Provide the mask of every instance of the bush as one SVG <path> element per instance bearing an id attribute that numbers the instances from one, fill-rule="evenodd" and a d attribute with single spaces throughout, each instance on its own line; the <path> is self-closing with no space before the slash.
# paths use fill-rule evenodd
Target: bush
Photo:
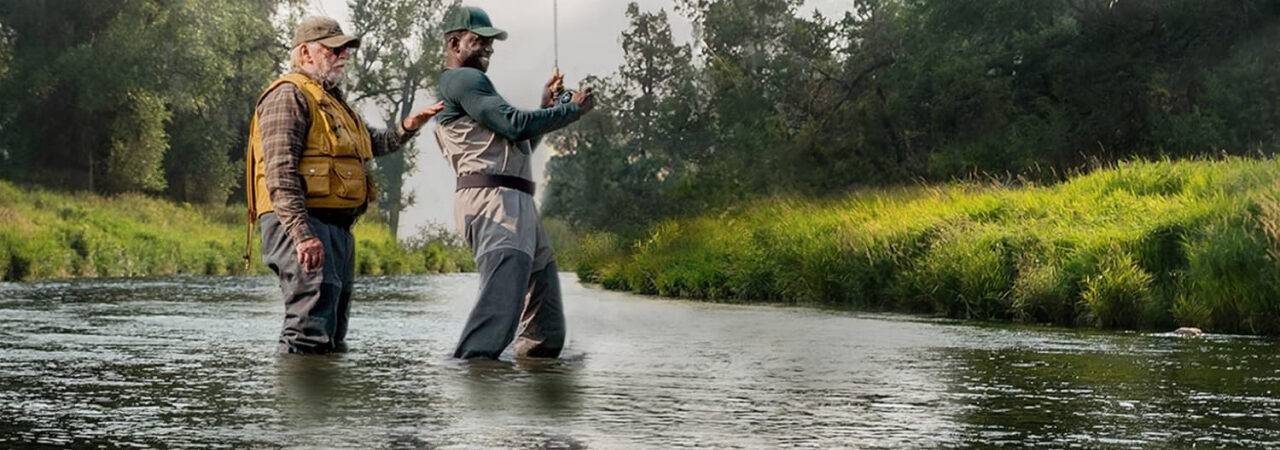
<path id="1" fill-rule="evenodd" d="M 49 278 L 167 275 L 177 273 L 215 275 L 242 273 L 246 224 L 243 210 L 235 207 L 199 207 L 179 205 L 137 194 L 104 197 L 86 194 L 63 194 L 37 189 L 23 189 L 1 181 L 0 184 L 0 246 L 0 273 L 4 280 L 25 280 Z M 408 273 L 466 270 L 472 267 L 469 253 L 452 242 L 425 241 L 404 246 L 395 241 L 384 225 L 365 220 L 353 231 L 359 241 L 357 266 L 359 274 Z M 260 262 L 259 232 L 251 235 L 254 258 L 250 273 L 264 274 L 270 271 Z"/>
<path id="2" fill-rule="evenodd" d="M 1164 327 L 1192 323 L 1218 331 L 1280 334 L 1280 205 L 1280 166 L 1277 161 L 1234 158 L 1221 161 L 1130 161 L 1050 186 L 959 183 L 942 186 L 865 190 L 837 199 L 816 200 L 781 198 L 756 201 L 729 212 L 666 221 L 652 226 L 643 240 L 629 241 L 613 235 L 588 235 L 581 239 L 578 273 L 586 281 L 598 281 L 608 288 L 695 298 L 824 303 L 982 319 L 1003 319 L 1122 328 Z"/>
<path id="3" fill-rule="evenodd" d="M 1090 321 L 1101 327 L 1110 328 L 1133 328 L 1139 325 L 1151 297 L 1150 286 L 1153 277 L 1138 266 L 1130 255 L 1117 247 L 1112 247 L 1110 252 L 1102 258 L 1098 274 L 1085 278 L 1081 299 L 1088 307 L 1086 320 Z"/>

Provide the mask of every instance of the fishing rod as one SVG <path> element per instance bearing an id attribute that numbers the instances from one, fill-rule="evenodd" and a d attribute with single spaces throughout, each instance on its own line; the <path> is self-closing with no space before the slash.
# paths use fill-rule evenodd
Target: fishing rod
<path id="1" fill-rule="evenodd" d="M 554 72 L 558 74 L 559 70 L 558 65 L 558 0 L 553 0 L 553 42 Z"/>
<path id="2" fill-rule="evenodd" d="M 558 65 L 558 0 L 553 0 L 553 77 L 560 77 L 561 75 Z M 571 101 L 574 91 L 563 88 L 563 80 L 557 80 L 551 89 L 555 104 L 566 104 Z"/>

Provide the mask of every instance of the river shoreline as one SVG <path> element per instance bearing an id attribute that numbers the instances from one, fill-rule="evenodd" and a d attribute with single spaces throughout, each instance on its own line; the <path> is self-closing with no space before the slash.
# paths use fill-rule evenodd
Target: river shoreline
<path id="1" fill-rule="evenodd" d="M 245 273 L 243 256 L 246 236 L 246 218 L 242 207 L 179 204 L 139 194 L 105 196 L 83 193 L 65 193 L 36 188 L 24 188 L 0 180 L 0 247 L 0 281 L 27 281 L 49 279 L 127 277 L 180 274 L 221 275 Z M 353 230 L 357 243 L 357 274 L 419 274 L 470 270 L 473 265 L 469 252 L 454 244 L 437 239 L 420 239 L 410 244 L 400 244 L 372 214 L 366 214 Z M 249 273 L 264 274 L 270 271 L 260 260 L 259 232 L 255 229 L 252 235 L 253 255 Z"/>
<path id="2" fill-rule="evenodd" d="M 1047 186 L 1010 186 L 975 183 L 869 190 L 834 199 L 773 199 L 746 205 L 734 212 L 665 221 L 650 228 L 645 238 L 633 241 L 605 234 L 583 236 L 579 276 L 610 289 L 693 299 L 833 304 L 861 310 L 905 312 L 968 319 L 1164 331 L 1190 325 L 1212 333 L 1280 335 L 1280 166 L 1275 159 L 1231 159 L 1220 161 L 1176 161 L 1130 162 Z"/>
<path id="3" fill-rule="evenodd" d="M 1274 159 L 1232 159 L 1222 161 L 1130 162 L 1048 186 L 1008 186 L 972 183 L 860 191 L 837 199 L 775 199 L 744 205 L 736 212 L 662 222 L 650 228 L 646 238 L 634 242 L 604 233 L 576 236 L 561 223 L 549 219 L 547 227 L 567 269 L 576 267 L 580 280 L 610 289 L 678 298 L 746 303 L 767 302 L 987 321 L 1163 331 L 1191 325 L 1207 332 L 1280 336 L 1280 167 Z M 0 277 L 4 281 L 147 276 L 176 274 L 219 275 L 243 273 L 243 213 L 235 207 L 211 208 L 170 203 L 140 195 L 103 196 L 59 193 L 0 183 Z M 356 228 L 359 275 L 414 274 L 470 270 L 470 253 L 437 240 L 406 246 L 395 242 L 383 225 L 364 220 Z M 269 273 L 255 258 L 250 274 Z"/>

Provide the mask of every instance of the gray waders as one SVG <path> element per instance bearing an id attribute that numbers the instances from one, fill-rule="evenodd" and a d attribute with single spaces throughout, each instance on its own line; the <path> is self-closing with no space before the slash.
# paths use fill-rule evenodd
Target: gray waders
<path id="1" fill-rule="evenodd" d="M 517 357 L 557 358 L 564 344 L 566 326 L 557 271 L 554 260 L 537 272 L 532 272 L 533 258 L 524 252 L 508 247 L 487 252 L 476 259 L 481 278 L 479 298 L 469 317 L 454 356 L 465 359 L 487 358 L 496 359 L 515 338 L 515 352 Z M 520 336 L 516 338 L 516 332 L 521 329 Z"/>
<path id="2" fill-rule="evenodd" d="M 285 318 L 278 348 L 281 353 L 324 353 L 345 349 L 344 341 L 347 330 L 354 275 L 354 239 L 348 227 L 330 224 L 311 218 L 307 219 L 317 238 L 322 242 L 324 250 L 324 262 L 321 270 L 308 272 L 298 262 L 295 243 L 287 234 L 274 213 L 266 213 L 259 219 L 262 235 L 262 260 L 278 275 L 285 306 Z"/>

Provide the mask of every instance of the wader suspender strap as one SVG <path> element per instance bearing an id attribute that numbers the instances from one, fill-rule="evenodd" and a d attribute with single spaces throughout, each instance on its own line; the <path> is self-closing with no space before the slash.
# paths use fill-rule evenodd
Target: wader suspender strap
<path id="1" fill-rule="evenodd" d="M 491 174 L 466 174 L 458 177 L 456 190 L 460 190 L 470 188 L 505 187 L 518 190 L 533 196 L 535 193 L 535 183 L 526 179 L 514 176 Z"/>
<path id="2" fill-rule="evenodd" d="M 244 257 L 245 274 L 249 273 L 251 267 L 252 237 L 253 230 L 257 214 L 255 201 L 256 201 L 255 191 L 256 183 L 254 168 L 256 162 L 253 155 L 252 148 L 252 143 L 246 151 L 246 190 L 248 201 L 248 223 L 246 235 L 246 243 Z"/>

